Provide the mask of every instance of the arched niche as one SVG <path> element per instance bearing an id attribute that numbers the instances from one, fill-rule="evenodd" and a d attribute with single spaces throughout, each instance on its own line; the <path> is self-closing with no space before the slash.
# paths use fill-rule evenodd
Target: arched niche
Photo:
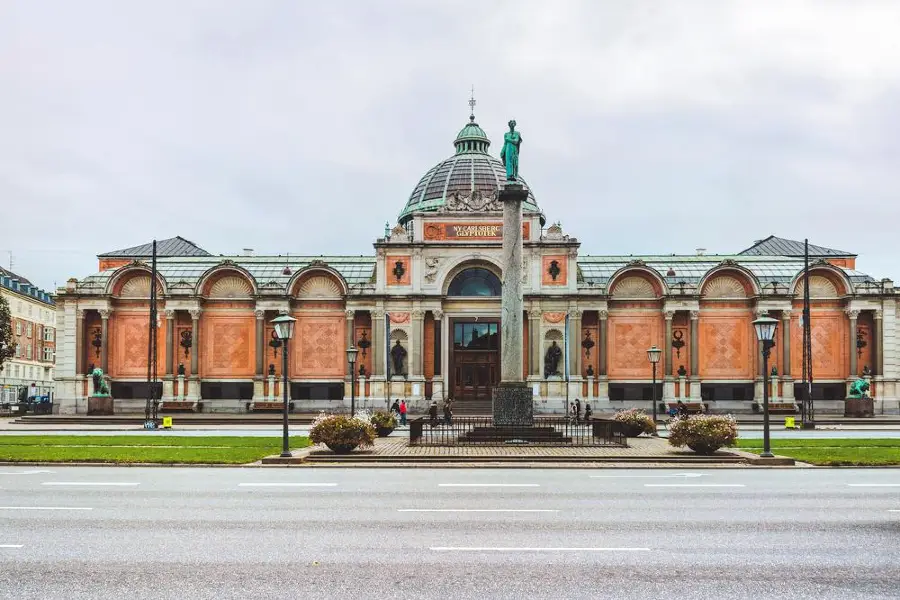
<path id="1" fill-rule="evenodd" d="M 341 300 L 347 292 L 347 288 L 343 279 L 335 272 L 329 269 L 316 268 L 303 271 L 298 274 L 288 287 L 290 295 L 299 300 Z"/>
<path id="2" fill-rule="evenodd" d="M 108 292 L 113 296 L 123 298 L 150 299 L 150 290 L 151 270 L 142 266 L 130 265 L 122 268 L 113 275 L 108 284 Z M 164 278 L 157 271 L 157 296 L 160 297 L 164 295 L 167 288 Z"/>
<path id="3" fill-rule="evenodd" d="M 810 268 L 809 276 L 810 282 L 810 298 L 838 298 L 849 293 L 851 286 L 844 272 L 838 268 L 831 265 L 819 265 Z M 802 298 L 804 294 L 804 275 L 802 270 L 795 278 L 792 284 L 793 294 L 797 297 Z"/>
<path id="4" fill-rule="evenodd" d="M 210 269 L 200 278 L 197 288 L 199 296 L 211 299 L 251 299 L 257 292 L 257 285 L 254 277 L 246 270 L 236 265 L 218 265 Z"/>
<path id="5" fill-rule="evenodd" d="M 699 287 L 701 295 L 704 299 L 734 299 L 739 300 L 761 294 L 759 282 L 752 272 L 736 264 L 717 266 L 707 272 L 700 281 Z"/>

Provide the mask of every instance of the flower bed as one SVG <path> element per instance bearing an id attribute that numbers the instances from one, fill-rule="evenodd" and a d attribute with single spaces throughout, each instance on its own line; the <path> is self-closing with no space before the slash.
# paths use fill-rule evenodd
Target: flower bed
<path id="1" fill-rule="evenodd" d="M 335 453 L 346 453 L 351 452 L 358 447 L 363 448 L 372 447 L 376 436 L 376 429 L 370 422 L 368 417 L 359 415 L 352 417 L 344 415 L 327 415 L 323 413 L 316 418 L 310 430 L 309 438 L 314 444 L 323 443 Z"/>
<path id="2" fill-rule="evenodd" d="M 613 418 L 617 422 L 622 423 L 625 428 L 625 432 L 628 437 L 637 437 L 643 433 L 652 434 L 656 432 L 656 426 L 651 417 L 645 413 L 643 409 L 631 408 L 616 412 Z"/>
<path id="3" fill-rule="evenodd" d="M 687 418 L 676 418 L 669 426 L 669 444 L 676 447 L 687 446 L 692 450 L 700 454 L 712 454 L 722 447 L 734 446 L 738 434 L 736 420 L 729 415 L 725 416 L 717 415 L 698 415 Z"/>

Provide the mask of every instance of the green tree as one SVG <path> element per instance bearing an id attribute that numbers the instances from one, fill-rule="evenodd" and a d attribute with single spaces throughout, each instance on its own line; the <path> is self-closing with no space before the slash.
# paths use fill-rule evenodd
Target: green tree
<path id="1" fill-rule="evenodd" d="M 7 300 L 4 296 L 0 295 L 0 372 L 2 372 L 4 363 L 14 356 L 16 345 L 13 335 L 12 320 L 9 305 Z"/>

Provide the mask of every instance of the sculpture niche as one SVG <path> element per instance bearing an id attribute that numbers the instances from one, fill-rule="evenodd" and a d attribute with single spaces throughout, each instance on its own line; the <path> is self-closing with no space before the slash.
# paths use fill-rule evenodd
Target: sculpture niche
<path id="1" fill-rule="evenodd" d="M 559 365 L 562 355 L 562 350 L 554 340 L 545 354 L 544 378 L 546 379 L 552 376 L 560 376 Z"/>
<path id="2" fill-rule="evenodd" d="M 400 340 L 396 340 L 396 344 L 392 347 L 391 352 L 392 365 L 394 374 L 406 377 L 406 373 L 404 369 L 404 365 L 407 354 L 406 349 L 401 344 Z"/>

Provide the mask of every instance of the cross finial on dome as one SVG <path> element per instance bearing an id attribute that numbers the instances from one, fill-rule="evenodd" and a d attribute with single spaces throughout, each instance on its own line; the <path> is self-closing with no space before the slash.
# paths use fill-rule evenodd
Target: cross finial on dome
<path id="1" fill-rule="evenodd" d="M 470 99 L 468 103 L 470 107 L 470 122 L 475 123 L 474 109 L 475 105 L 476 105 L 476 101 L 474 97 L 474 84 L 471 88 L 471 94 Z"/>

